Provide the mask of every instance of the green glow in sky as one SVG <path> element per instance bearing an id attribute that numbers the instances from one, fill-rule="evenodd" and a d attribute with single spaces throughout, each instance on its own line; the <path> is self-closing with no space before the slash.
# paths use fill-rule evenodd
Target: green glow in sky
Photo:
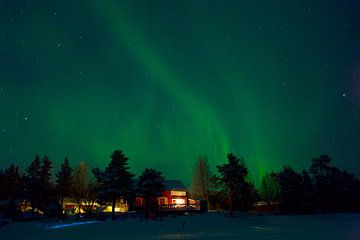
<path id="1" fill-rule="evenodd" d="M 12 1 L 0 3 L 0 168 L 13 162 L 23 167 L 27 166 L 36 154 L 48 154 L 57 168 L 66 155 L 73 164 L 85 160 L 91 167 L 107 165 L 112 150 L 121 149 L 129 156 L 131 169 L 138 175 L 146 167 L 152 167 L 164 172 L 166 178 L 183 180 L 186 184 L 190 183 L 191 170 L 197 155 L 206 152 L 212 168 L 226 161 L 226 154 L 230 151 L 245 158 L 255 183 L 265 171 L 278 170 L 284 165 L 291 165 L 296 169 L 308 168 L 312 157 L 326 153 L 332 156 L 335 164 L 356 174 L 360 173 L 360 147 L 358 139 L 360 135 L 360 56 L 360 19 L 360 5 L 354 1 L 310 1 L 306 2 L 230 1 L 70 1 Z"/>

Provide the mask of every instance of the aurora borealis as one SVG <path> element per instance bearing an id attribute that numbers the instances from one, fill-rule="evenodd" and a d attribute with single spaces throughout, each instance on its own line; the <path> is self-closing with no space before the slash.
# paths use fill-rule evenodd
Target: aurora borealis
<path id="1" fill-rule="evenodd" d="M 108 162 L 111 151 L 122 148 L 130 159 L 131 170 L 138 174 L 147 166 L 164 172 L 168 179 L 181 179 L 188 185 L 196 155 L 206 152 L 213 168 L 226 160 L 226 153 L 231 152 L 244 156 L 255 182 L 266 171 L 279 169 L 284 165 L 290 165 L 297 169 L 308 168 L 312 157 L 327 153 L 333 158 L 334 164 L 358 175 L 360 171 L 360 4 L 357 0 L 336 1 L 263 1 L 257 0 L 231 1 L 114 1 L 0 1 L 0 167 L 5 167 L 12 162 L 25 168 L 37 154 L 50 156 L 56 169 L 67 155 L 73 165 L 81 161 L 103 168 Z"/>

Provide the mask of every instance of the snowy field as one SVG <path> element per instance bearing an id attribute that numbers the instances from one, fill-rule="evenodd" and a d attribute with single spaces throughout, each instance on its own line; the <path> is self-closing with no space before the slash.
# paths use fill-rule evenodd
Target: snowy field
<path id="1" fill-rule="evenodd" d="M 337 239 L 360 240 L 360 214 L 342 214 L 286 216 L 258 216 L 243 214 L 237 214 L 235 218 L 230 218 L 222 213 L 207 213 L 202 215 L 178 216 L 176 218 L 168 217 L 161 221 L 142 221 L 139 219 L 131 219 L 120 221 L 90 222 L 86 224 L 76 225 L 71 225 L 70 222 L 66 222 L 61 225 L 57 223 L 42 223 L 38 222 L 28 223 L 11 223 L 0 228 L 0 240 L 6 240 L 49 239 L 67 240 L 84 239 L 88 240 L 117 239 L 121 240 L 126 239 L 233 239 L 253 240 L 260 239 L 280 240 L 284 239 L 297 240 L 305 240 L 318 239 L 322 240 Z M 184 221 L 185 223 L 185 229 L 181 228 Z"/>

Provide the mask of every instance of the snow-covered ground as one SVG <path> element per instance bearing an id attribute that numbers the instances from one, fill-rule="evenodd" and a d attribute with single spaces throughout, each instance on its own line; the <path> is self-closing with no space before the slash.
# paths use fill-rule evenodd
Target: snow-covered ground
<path id="1" fill-rule="evenodd" d="M 339 240 L 343 239 L 356 240 L 360 240 L 360 214 L 337 214 L 286 216 L 257 216 L 238 213 L 235 218 L 230 218 L 222 213 L 207 213 L 203 214 L 177 217 L 176 218 L 168 217 L 161 221 L 142 221 L 137 218 L 120 221 L 90 222 L 86 224 L 72 225 L 68 222 L 63 223 L 60 228 L 58 223 L 41 222 L 25 223 L 11 223 L 0 228 L 0 239 L 5 240 L 20 239 L 18 240 L 36 239 L 40 240 L 44 239 L 48 240 L 53 239 L 63 240 L 82 239 L 90 240 L 115 239 L 202 239 L 252 239 L 250 240 L 263 239 L 280 240 L 284 239 L 297 240 L 297 239 L 306 240 L 316 239 L 325 240 L 334 239 Z M 185 228 L 181 227 L 185 221 Z"/>

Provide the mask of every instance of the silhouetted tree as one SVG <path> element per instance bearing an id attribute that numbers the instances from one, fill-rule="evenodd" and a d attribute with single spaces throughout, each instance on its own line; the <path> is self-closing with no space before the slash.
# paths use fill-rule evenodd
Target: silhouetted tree
<path id="1" fill-rule="evenodd" d="M 284 213 L 298 213 L 311 212 L 313 209 L 313 196 L 312 185 L 308 175 L 306 171 L 304 171 L 300 174 L 295 171 L 290 167 L 285 167 L 282 171 L 277 174 L 277 179 L 279 183 L 281 188 L 280 201 L 280 210 Z"/>
<path id="2" fill-rule="evenodd" d="M 51 174 L 52 166 L 52 161 L 45 155 L 42 160 L 42 163 L 40 169 L 40 187 L 39 185 L 40 190 L 39 194 L 41 198 L 41 206 L 40 206 L 43 211 L 48 210 L 47 208 L 51 202 L 55 201 L 55 196 L 53 186 L 51 179 L 52 173 Z"/>
<path id="3" fill-rule="evenodd" d="M 224 191 L 227 195 L 229 200 L 229 204 L 230 216 L 233 217 L 234 207 L 233 205 L 235 198 L 239 196 L 241 190 L 243 190 L 246 183 L 245 179 L 248 173 L 248 170 L 245 164 L 244 160 L 237 157 L 234 154 L 230 153 L 227 155 L 228 163 L 221 165 L 217 166 L 217 170 L 220 175 L 218 178 L 222 186 Z"/>
<path id="4" fill-rule="evenodd" d="M 6 199 L 7 198 L 7 194 L 5 190 L 4 176 L 4 172 L 1 168 L 0 173 L 0 200 Z"/>
<path id="5" fill-rule="evenodd" d="M 301 211 L 305 213 L 309 213 L 314 211 L 316 206 L 316 199 L 314 187 L 310 175 L 309 177 L 309 173 L 305 170 L 303 170 L 301 174 L 302 175 L 302 179 L 301 190 L 303 194 L 302 193 Z"/>
<path id="6" fill-rule="evenodd" d="M 82 212 L 85 212 L 86 216 L 91 216 L 96 202 L 98 200 L 96 190 L 96 183 L 90 179 L 89 174 L 89 168 L 84 162 L 80 162 L 75 169 L 72 179 L 72 184 L 70 190 L 70 195 L 75 201 L 77 205 L 77 219 L 79 219 Z"/>
<path id="7" fill-rule="evenodd" d="M 78 219 L 79 219 L 82 207 L 83 202 L 86 194 L 88 181 L 88 169 L 87 165 L 83 162 L 82 163 L 81 161 L 75 169 L 72 181 L 71 192 L 71 196 L 73 197 L 75 201 L 78 206 Z"/>
<path id="8" fill-rule="evenodd" d="M 322 211 L 327 212 L 335 212 L 347 210 L 351 204 L 353 197 L 353 193 L 351 193 L 356 181 L 353 175 L 339 169 L 330 165 L 331 163 L 331 158 L 327 155 L 321 155 L 320 157 L 312 159 L 312 164 L 310 168 L 310 173 L 312 174 L 317 202 L 317 208 Z"/>
<path id="9" fill-rule="evenodd" d="M 263 176 L 261 184 L 261 188 L 260 192 L 261 198 L 267 202 L 275 202 L 279 201 L 280 190 L 280 186 L 277 180 L 276 175 L 274 172 L 268 173 L 267 171 Z"/>
<path id="10" fill-rule="evenodd" d="M 161 194 L 165 187 L 165 179 L 161 172 L 154 169 L 151 169 L 145 168 L 144 172 L 140 175 L 138 183 L 138 192 L 139 192 L 141 196 L 145 198 L 145 207 L 148 213 L 148 211 L 149 211 L 157 213 L 158 211 L 158 206 L 157 197 L 161 196 Z"/>
<path id="11" fill-rule="evenodd" d="M 93 180 L 89 180 L 85 185 L 83 200 L 83 204 L 84 203 L 82 207 L 86 215 L 86 216 L 90 217 L 92 216 L 94 207 L 98 199 L 98 197 L 96 191 L 96 184 Z"/>
<path id="12" fill-rule="evenodd" d="M 1 181 L 1 190 L 3 193 L 4 197 L 3 199 L 11 200 L 15 200 L 16 199 L 20 196 L 21 192 L 22 183 L 21 178 L 19 171 L 19 167 L 12 164 L 3 172 Z"/>
<path id="13" fill-rule="evenodd" d="M 15 217 L 15 215 L 17 208 L 17 200 L 21 200 L 23 189 L 23 182 L 19 172 L 19 168 L 13 164 L 11 164 L 2 174 L 1 179 L 1 183 L 0 183 L 2 199 L 7 200 L 9 201 L 10 207 L 8 210 L 8 213 L 10 217 Z"/>
<path id="14" fill-rule="evenodd" d="M 98 186 L 99 184 L 98 191 L 99 197 L 111 201 L 112 205 L 112 219 L 115 220 L 115 211 L 116 199 L 120 197 L 124 198 L 125 200 L 129 201 L 132 196 L 134 191 L 133 186 L 133 174 L 129 172 L 128 162 L 128 158 L 123 151 L 119 150 L 115 150 L 111 156 L 111 160 L 109 164 L 102 173 L 99 168 L 92 169 L 97 180 Z"/>
<path id="15" fill-rule="evenodd" d="M 339 169 L 335 167 L 331 167 L 329 171 L 324 175 L 314 175 L 315 187 L 316 193 L 320 203 L 318 207 L 321 210 L 325 212 L 339 212 L 348 211 L 352 210 L 352 206 L 356 205 L 355 202 L 360 200 L 357 196 L 356 191 L 356 185 L 357 181 L 354 177 L 354 175 L 347 172 Z"/>
<path id="16" fill-rule="evenodd" d="M 45 155 L 41 161 L 38 154 L 26 170 L 26 174 L 24 178 L 25 180 L 26 190 L 27 196 L 31 204 L 33 210 L 41 210 L 43 213 L 54 199 L 54 195 L 53 186 L 51 180 L 52 161 Z"/>
<path id="17" fill-rule="evenodd" d="M 319 176 L 323 176 L 328 173 L 329 173 L 330 167 L 331 158 L 328 155 L 324 154 L 326 155 L 321 155 L 321 156 L 316 158 L 312 158 L 312 163 L 309 172 L 314 175 Z"/>
<path id="18" fill-rule="evenodd" d="M 56 174 L 56 181 L 55 188 L 59 202 L 60 206 L 60 210 L 59 215 L 62 219 L 63 215 L 63 207 L 64 197 L 66 196 L 70 196 L 71 189 L 73 178 L 72 174 L 73 170 L 69 163 L 69 162 L 68 158 L 65 158 L 64 161 L 61 166 L 61 170 Z"/>
<path id="19" fill-rule="evenodd" d="M 194 168 L 191 186 L 191 191 L 192 195 L 209 200 L 209 189 L 211 174 L 207 156 L 208 155 L 204 154 L 198 156 L 197 161 Z"/>
<path id="20" fill-rule="evenodd" d="M 25 180 L 27 197 L 31 205 L 33 212 L 35 209 L 39 210 L 41 206 L 41 194 L 38 193 L 41 191 L 41 183 L 40 179 L 41 171 L 41 161 L 40 156 L 36 155 L 35 159 L 33 160 L 26 170 Z"/>
<path id="21" fill-rule="evenodd" d="M 210 179 L 209 180 L 209 207 L 211 207 L 211 209 L 224 209 L 225 207 L 225 205 L 224 204 L 227 193 L 226 193 L 222 183 L 220 181 L 219 177 L 216 175 L 212 175 Z"/>
<path id="22" fill-rule="evenodd" d="M 239 203 L 239 209 L 246 211 L 247 211 L 250 209 L 251 205 L 258 201 L 260 197 L 257 190 L 254 185 L 253 183 L 248 180 L 246 180 L 242 189 L 240 192 L 238 201 Z"/>
<path id="23" fill-rule="evenodd" d="M 296 172 L 289 166 L 288 167 L 284 167 L 282 171 L 277 174 L 278 181 L 281 187 L 280 204 L 280 210 L 285 213 L 290 213 L 294 212 L 294 213 L 298 212 L 299 208 L 299 197 L 301 194 L 300 186 L 302 180 L 301 175 Z"/>

